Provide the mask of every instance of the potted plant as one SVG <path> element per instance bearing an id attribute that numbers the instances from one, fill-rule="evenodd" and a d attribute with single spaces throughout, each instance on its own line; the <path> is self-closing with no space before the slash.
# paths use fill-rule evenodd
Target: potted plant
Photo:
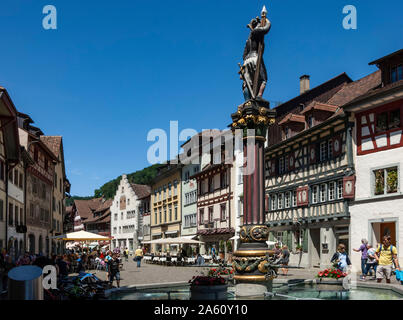
<path id="1" fill-rule="evenodd" d="M 191 300 L 227 300 L 227 293 L 228 283 L 227 279 L 220 273 L 224 272 L 221 266 L 218 268 L 213 268 L 208 271 L 207 275 L 195 276 L 189 281 L 190 285 Z M 233 273 L 232 269 L 231 271 L 226 271 L 229 275 Z"/>
<path id="2" fill-rule="evenodd" d="M 322 271 L 318 272 L 316 282 L 317 290 L 320 291 L 341 291 L 345 290 L 343 283 L 344 279 L 347 275 L 347 273 L 345 273 L 335 268 L 330 268 Z"/>

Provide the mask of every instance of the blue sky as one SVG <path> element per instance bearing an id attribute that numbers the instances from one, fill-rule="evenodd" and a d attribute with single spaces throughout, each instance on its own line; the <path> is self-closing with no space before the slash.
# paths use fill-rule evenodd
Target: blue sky
<path id="1" fill-rule="evenodd" d="M 146 141 L 147 133 L 154 128 L 169 130 L 169 120 L 179 120 L 179 130 L 190 128 L 197 130 L 212 128 L 224 129 L 231 121 L 230 115 L 242 101 L 237 63 L 242 61 L 242 53 L 248 34 L 246 25 L 266 4 L 272 28 L 266 40 L 265 62 L 268 70 L 269 82 L 264 98 L 273 101 L 285 101 L 299 94 L 299 77 L 304 74 L 311 75 L 311 88 L 343 72 L 355 80 L 376 70 L 374 66 L 368 66 L 368 62 L 402 48 L 403 22 L 401 18 L 403 2 L 395 0 L 384 3 L 372 0 L 360 1 L 341 0 L 323 1 L 301 1 L 279 0 L 269 1 L 206 1 L 189 0 L 153 1 L 119 0 L 113 1 L 43 0 L 3 0 L 0 12 L 1 43 L 0 58 L 0 85 L 6 87 L 19 111 L 29 114 L 46 135 L 62 135 L 64 139 L 65 157 L 68 177 L 72 184 L 72 195 L 92 195 L 95 188 L 123 173 L 130 173 L 148 166 L 146 155 L 151 143 Z M 343 15 L 342 10 L 345 5 L 355 5 L 358 13 L 358 30 L 347 30 L 342 27 Z M 50 4 L 57 8 L 57 30 L 42 29 L 43 7 Z"/>

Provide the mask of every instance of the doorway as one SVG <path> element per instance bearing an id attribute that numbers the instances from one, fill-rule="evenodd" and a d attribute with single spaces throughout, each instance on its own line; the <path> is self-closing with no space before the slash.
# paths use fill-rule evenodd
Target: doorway
<path id="1" fill-rule="evenodd" d="M 318 228 L 314 229 L 309 229 L 311 241 L 310 250 L 311 248 L 310 252 L 312 267 L 320 267 L 320 230 L 321 229 Z"/>
<path id="2" fill-rule="evenodd" d="M 396 246 L 396 229 L 395 222 L 390 222 L 386 223 L 381 223 L 380 226 L 380 232 L 381 240 L 380 238 L 381 242 L 383 238 L 385 236 L 390 236 L 391 238 L 391 242 L 393 246 Z"/>

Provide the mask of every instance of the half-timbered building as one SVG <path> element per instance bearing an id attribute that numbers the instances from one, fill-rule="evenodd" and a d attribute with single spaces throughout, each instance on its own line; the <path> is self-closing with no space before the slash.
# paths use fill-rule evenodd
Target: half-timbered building
<path id="1" fill-rule="evenodd" d="M 233 167 L 233 151 L 224 148 L 226 139 L 230 139 L 232 144 L 232 133 L 228 131 L 223 131 L 222 133 L 211 138 L 210 144 L 210 148 L 202 148 L 207 151 L 202 152 L 201 161 L 201 171 L 191 177 L 197 180 L 197 233 L 199 240 L 205 243 L 200 246 L 200 254 L 210 254 L 213 246 L 218 254 L 220 248 L 220 242 L 227 242 L 235 235 L 234 194 L 232 187 L 232 182 L 235 177 L 235 171 Z M 227 253 L 227 247 L 225 244 L 223 252 Z"/>
<path id="2" fill-rule="evenodd" d="M 382 236 L 387 235 L 391 236 L 392 243 L 398 250 L 398 258 L 403 257 L 403 249 L 401 245 L 403 234 L 402 210 L 403 204 L 402 170 L 403 164 L 403 49 L 370 63 L 379 67 L 380 82 L 378 87 L 343 107 L 347 112 L 352 112 L 355 123 L 354 144 L 354 153 L 357 182 L 356 196 L 350 207 L 351 217 L 351 241 L 353 246 L 358 247 L 362 238 L 368 239 L 369 243 L 374 246 L 382 242 Z M 352 264 L 356 270 L 360 269 L 360 254 L 352 254 Z"/>
<path id="3" fill-rule="evenodd" d="M 354 82 L 344 73 L 310 90 L 307 84 L 308 76 L 301 77 L 301 95 L 277 107 L 276 124 L 269 128 L 268 135 L 269 144 L 266 150 L 266 221 L 271 230 L 270 239 L 289 246 L 291 253 L 291 263 L 307 267 L 328 266 L 338 243 L 345 243 L 349 248 L 349 229 L 350 219 L 349 202 L 354 196 L 354 170 L 352 140 L 352 130 L 353 124 L 341 106 L 366 92 L 379 84 L 379 74 L 376 73 Z"/>

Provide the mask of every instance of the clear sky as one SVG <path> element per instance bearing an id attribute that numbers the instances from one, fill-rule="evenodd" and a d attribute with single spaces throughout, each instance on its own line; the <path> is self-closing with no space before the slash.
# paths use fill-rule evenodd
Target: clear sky
<path id="1" fill-rule="evenodd" d="M 343 72 L 355 80 L 376 70 L 369 62 L 403 47 L 403 1 L 308 0 L 304 1 L 278 0 L 271 1 L 235 0 L 205 1 L 189 0 L 141 1 L 132 0 L 98 1 L 86 0 L 2 0 L 0 11 L 1 44 L 0 57 L 0 85 L 6 87 L 19 111 L 29 114 L 46 135 L 63 135 L 68 179 L 72 182 L 72 195 L 93 195 L 93 191 L 104 183 L 124 173 L 130 173 L 148 166 L 146 155 L 151 143 L 146 141 L 147 133 L 154 128 L 169 130 L 169 120 L 179 120 L 179 130 L 190 128 L 197 130 L 212 128 L 224 129 L 231 121 L 230 115 L 242 101 L 237 63 L 242 61 L 243 47 L 248 36 L 247 23 L 259 14 L 263 5 L 267 7 L 272 28 L 266 40 L 265 62 L 268 70 L 269 82 L 264 97 L 272 101 L 285 101 L 299 94 L 299 77 L 304 74 L 311 75 L 311 88 Z M 359 25 L 357 30 L 345 30 L 342 25 L 344 5 L 356 5 Z M 50 4 L 57 8 L 57 30 L 46 30 L 42 27 L 43 7 Z"/>

